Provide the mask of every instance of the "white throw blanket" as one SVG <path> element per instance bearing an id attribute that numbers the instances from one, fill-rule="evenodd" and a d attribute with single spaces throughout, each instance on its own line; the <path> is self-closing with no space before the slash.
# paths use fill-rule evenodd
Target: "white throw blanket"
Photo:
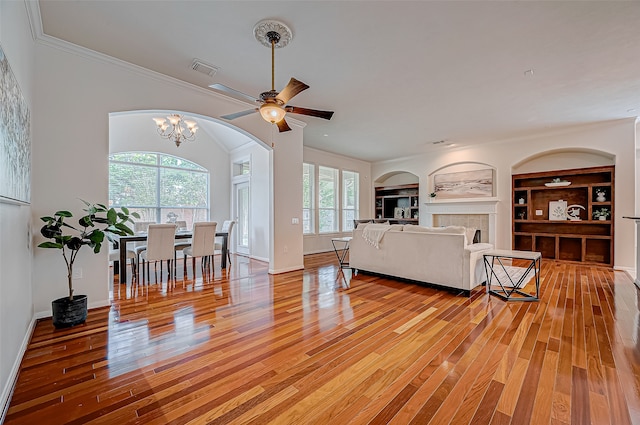
<path id="1" fill-rule="evenodd" d="M 391 226 L 387 224 L 367 224 L 364 228 L 362 234 L 365 241 L 371 245 L 379 249 L 379 245 L 383 237 L 385 232 L 389 230 Z"/>

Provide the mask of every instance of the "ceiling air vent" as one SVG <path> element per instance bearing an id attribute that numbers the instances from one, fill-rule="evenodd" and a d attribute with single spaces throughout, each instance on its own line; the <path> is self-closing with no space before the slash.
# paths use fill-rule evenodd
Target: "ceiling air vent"
<path id="1" fill-rule="evenodd" d="M 209 76 L 212 77 L 215 75 L 218 70 L 218 67 L 205 63 L 202 61 L 198 59 L 194 59 L 192 64 L 191 66 L 193 70 L 200 72 Z"/>

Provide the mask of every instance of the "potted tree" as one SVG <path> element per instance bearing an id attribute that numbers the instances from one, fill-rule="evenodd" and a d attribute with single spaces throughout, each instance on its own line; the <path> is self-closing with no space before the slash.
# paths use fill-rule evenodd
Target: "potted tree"
<path id="1" fill-rule="evenodd" d="M 53 323 L 56 328 L 63 328 L 77 325 L 85 322 L 87 315 L 87 295 L 74 295 L 73 282 L 73 265 L 79 251 L 84 245 L 92 248 L 94 253 L 99 253 L 106 235 L 108 240 L 112 241 L 112 235 L 133 235 L 132 229 L 127 226 L 127 222 L 133 222 L 131 216 L 139 218 L 138 213 L 129 213 L 128 209 L 123 207 L 120 212 L 101 204 L 91 204 L 83 200 L 86 206 L 84 210 L 87 214 L 79 218 L 77 228 L 64 220 L 74 217 L 70 211 L 57 211 L 51 216 L 40 217 L 45 223 L 41 230 L 41 235 L 50 240 L 37 245 L 41 248 L 59 249 L 65 261 L 67 267 L 69 296 L 52 301 L 52 309 Z"/>

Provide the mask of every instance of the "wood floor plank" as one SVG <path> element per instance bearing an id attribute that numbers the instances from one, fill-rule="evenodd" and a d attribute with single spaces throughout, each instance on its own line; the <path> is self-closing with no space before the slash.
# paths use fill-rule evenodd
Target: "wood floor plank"
<path id="1" fill-rule="evenodd" d="M 163 280 L 152 285 L 116 284 L 111 307 L 91 310 L 86 324 L 70 329 L 55 330 L 48 319 L 40 320 L 32 333 L 4 424 L 268 424 L 421 424 L 465 424 L 640 425 L 640 348 L 639 344 L 640 293 L 627 275 L 607 268 L 545 260 L 542 264 L 540 302 L 507 302 L 486 294 L 482 286 L 465 297 L 433 287 L 345 270 L 342 277 L 333 252 L 306 256 L 304 270 L 270 276 L 265 263 L 234 255 L 229 269 L 190 279 Z"/>

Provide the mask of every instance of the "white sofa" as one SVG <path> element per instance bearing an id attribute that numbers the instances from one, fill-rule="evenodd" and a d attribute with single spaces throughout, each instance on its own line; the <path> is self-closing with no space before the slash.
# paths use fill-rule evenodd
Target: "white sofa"
<path id="1" fill-rule="evenodd" d="M 354 231 L 350 244 L 349 265 L 355 270 L 375 273 L 432 284 L 456 290 L 464 291 L 465 295 L 469 295 L 471 290 L 486 280 L 483 261 L 483 252 L 493 249 L 493 245 L 486 243 L 467 244 L 467 228 L 456 226 L 441 228 L 429 228 L 411 225 L 360 224 Z M 375 245 L 375 236 L 380 237 L 377 249 Z M 472 239 L 474 233 L 469 232 Z M 368 236 L 369 242 L 363 235 Z"/>

